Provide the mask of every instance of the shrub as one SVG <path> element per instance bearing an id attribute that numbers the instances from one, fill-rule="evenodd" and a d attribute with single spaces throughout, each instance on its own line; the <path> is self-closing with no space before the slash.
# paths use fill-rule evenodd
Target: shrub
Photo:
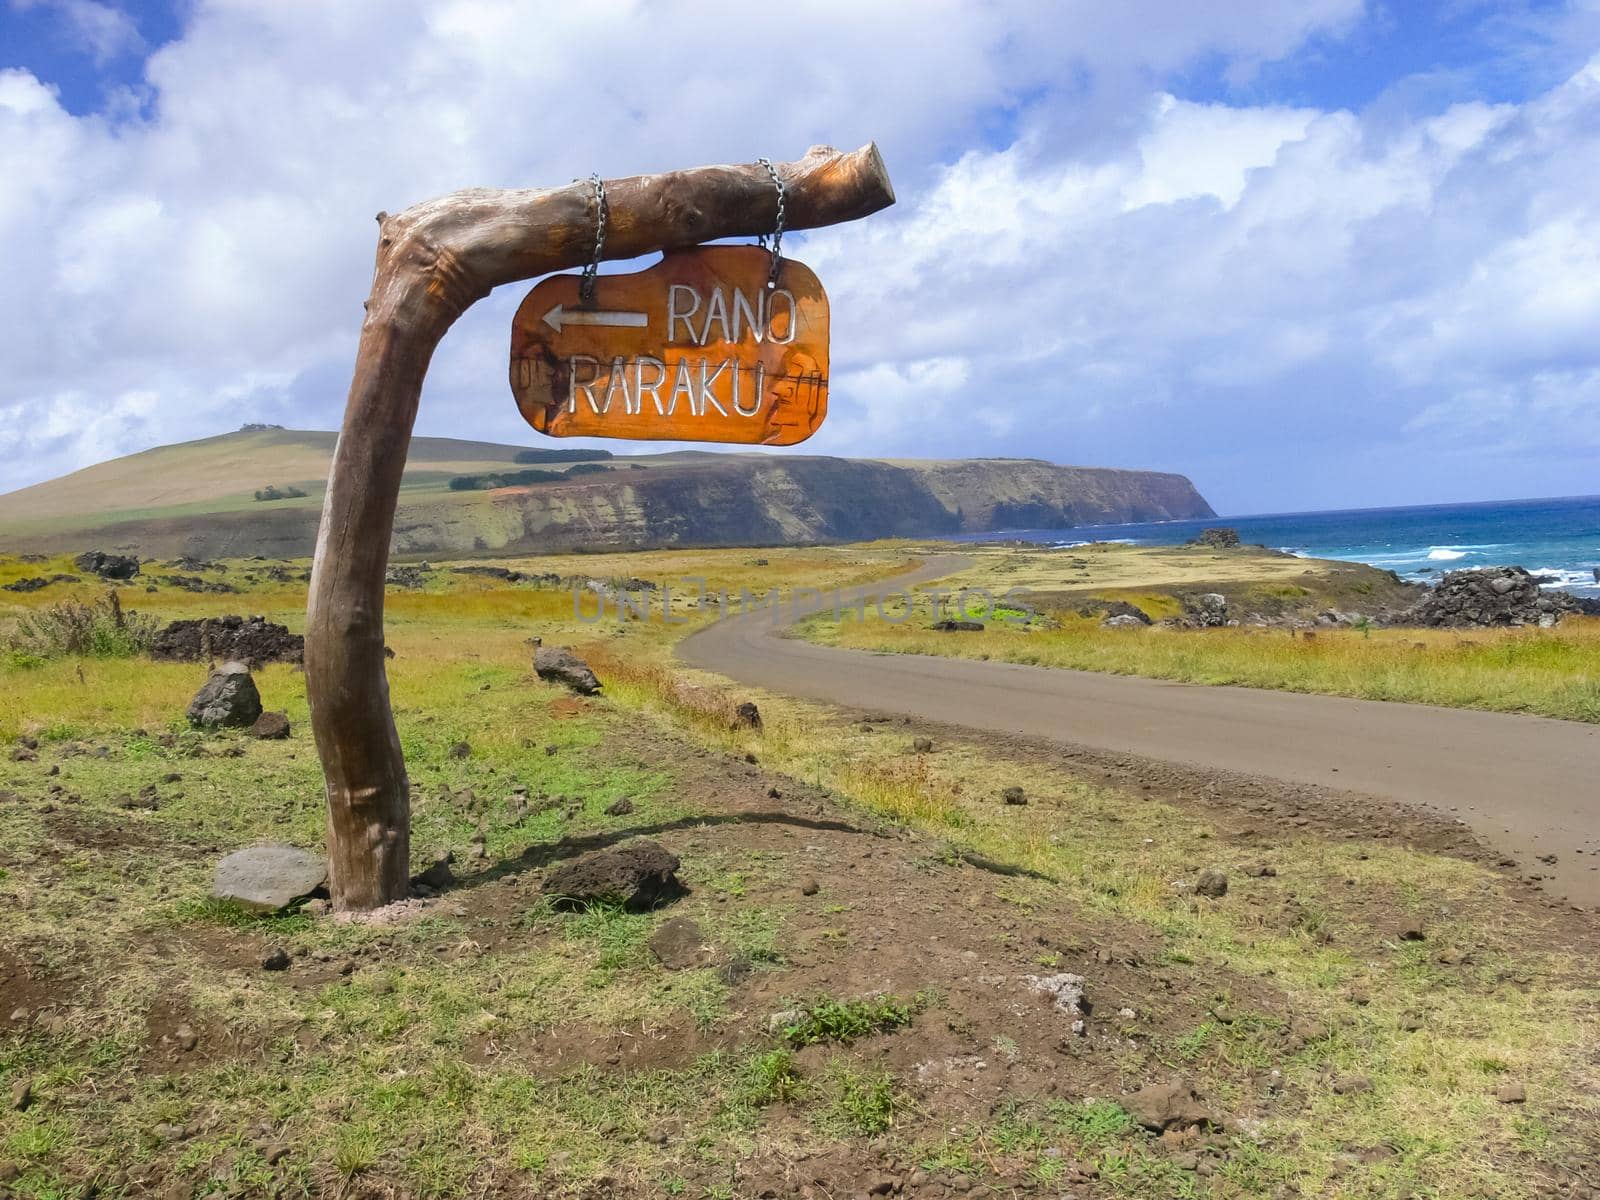
<path id="1" fill-rule="evenodd" d="M 916 1001 L 904 1001 L 892 996 L 876 996 L 844 1001 L 832 998 L 824 998 L 811 1005 L 782 1030 L 783 1037 L 793 1046 L 800 1047 L 823 1042 L 849 1042 L 866 1035 L 896 1029 L 910 1023 L 917 1009 Z"/>
<path id="2" fill-rule="evenodd" d="M 513 458 L 514 463 L 525 465 L 539 463 L 566 463 L 597 461 L 613 458 L 612 452 L 604 450 L 574 449 L 526 449 L 516 453 Z"/>
<path id="3" fill-rule="evenodd" d="M 281 488 L 269 484 L 266 488 L 255 490 L 254 499 L 259 502 L 274 501 L 284 499 L 305 497 L 308 493 L 297 487 L 288 484 Z"/>
<path id="4" fill-rule="evenodd" d="M 71 599 L 23 616 L 6 641 L 16 663 L 18 655 L 43 659 L 71 655 L 99 657 L 129 657 L 146 652 L 155 639 L 160 624 L 155 618 L 137 613 L 124 613 L 116 592 L 91 606 Z"/>
<path id="5" fill-rule="evenodd" d="M 448 488 L 454 491 L 485 490 L 564 480 L 565 476 L 562 472 L 535 469 L 479 475 L 456 476 L 449 481 Z"/>

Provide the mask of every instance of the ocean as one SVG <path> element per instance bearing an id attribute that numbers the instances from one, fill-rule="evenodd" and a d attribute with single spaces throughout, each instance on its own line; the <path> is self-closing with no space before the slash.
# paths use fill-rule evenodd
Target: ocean
<path id="1" fill-rule="evenodd" d="M 1594 572 L 1600 565 L 1600 496 L 1245 516 L 1135 524 L 1081 526 L 1065 529 L 1024 529 L 965 535 L 956 540 L 987 541 L 1008 538 L 1064 547 L 1099 540 L 1160 545 L 1184 543 L 1205 527 L 1226 526 L 1237 529 L 1242 540 L 1313 557 L 1363 562 L 1393 571 L 1407 579 L 1430 583 L 1445 571 L 1495 565 L 1518 565 L 1551 578 L 1545 586 L 1585 595 L 1600 595 Z"/>

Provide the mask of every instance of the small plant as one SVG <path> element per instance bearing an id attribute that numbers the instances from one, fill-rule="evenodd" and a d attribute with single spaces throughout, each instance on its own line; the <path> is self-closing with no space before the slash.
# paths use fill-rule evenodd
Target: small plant
<path id="1" fill-rule="evenodd" d="M 892 1127 L 896 1104 L 896 1099 L 892 1076 L 885 1072 L 865 1073 L 837 1064 L 829 1073 L 829 1098 L 822 1124 L 833 1129 L 865 1135 L 880 1133 Z"/>
<path id="2" fill-rule="evenodd" d="M 1086 1147 L 1106 1144 L 1129 1132 L 1133 1127 L 1133 1121 L 1127 1111 L 1114 1101 L 1092 1098 L 1075 1104 L 1062 1101 L 1052 1101 L 1048 1106 L 1049 1115 L 1061 1127 L 1063 1131 L 1081 1146 Z"/>
<path id="3" fill-rule="evenodd" d="M 753 1105 L 764 1106 L 775 1102 L 792 1100 L 804 1091 L 804 1083 L 796 1068 L 792 1052 L 784 1047 L 753 1056 L 744 1070 L 741 1090 L 743 1098 Z"/>
<path id="4" fill-rule="evenodd" d="M 155 640 L 160 624 L 151 616 L 123 612 L 118 594 L 113 591 L 97 604 L 87 605 L 75 600 L 68 600 L 20 617 L 16 630 L 6 640 L 15 664 L 18 654 L 41 659 L 67 656 L 130 657 L 145 652 Z"/>
<path id="5" fill-rule="evenodd" d="M 792 1046 L 799 1047 L 826 1042 L 846 1043 L 870 1034 L 892 1030 L 909 1024 L 919 1008 L 916 1001 L 908 1001 L 892 996 L 878 996 L 846 1001 L 825 997 L 804 1010 L 798 1018 L 783 1027 L 782 1035 Z"/>

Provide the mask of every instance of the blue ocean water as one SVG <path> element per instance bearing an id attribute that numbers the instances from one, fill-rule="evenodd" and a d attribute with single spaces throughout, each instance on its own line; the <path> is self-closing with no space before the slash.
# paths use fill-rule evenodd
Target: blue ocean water
<path id="1" fill-rule="evenodd" d="M 1211 525 L 1237 528 L 1242 540 L 1313 557 L 1358 561 L 1395 571 L 1403 577 L 1426 582 L 1449 570 L 1495 565 L 1518 565 L 1553 578 L 1545 586 L 1562 588 L 1577 594 L 1600 595 L 1594 572 L 1600 565 L 1600 496 L 1228 517 L 1140 524 L 1082 526 L 1066 529 L 1026 529 L 964 536 L 957 540 L 982 541 L 1010 538 L 1055 545 L 1073 545 L 1093 541 L 1118 541 L 1139 544 L 1179 544 Z"/>

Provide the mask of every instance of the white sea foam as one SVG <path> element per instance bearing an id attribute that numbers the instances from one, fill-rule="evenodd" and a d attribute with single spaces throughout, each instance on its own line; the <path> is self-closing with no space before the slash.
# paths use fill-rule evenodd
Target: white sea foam
<path id="1" fill-rule="evenodd" d="M 1592 588 L 1596 583 L 1592 569 L 1581 570 L 1551 567 L 1529 568 L 1530 574 L 1542 579 L 1541 587 L 1552 589 L 1564 589 L 1576 587 Z"/>
<path id="2" fill-rule="evenodd" d="M 1467 556 L 1468 551 L 1447 547 L 1432 547 L 1426 556 L 1429 561 L 1451 561 L 1458 560 Z"/>

